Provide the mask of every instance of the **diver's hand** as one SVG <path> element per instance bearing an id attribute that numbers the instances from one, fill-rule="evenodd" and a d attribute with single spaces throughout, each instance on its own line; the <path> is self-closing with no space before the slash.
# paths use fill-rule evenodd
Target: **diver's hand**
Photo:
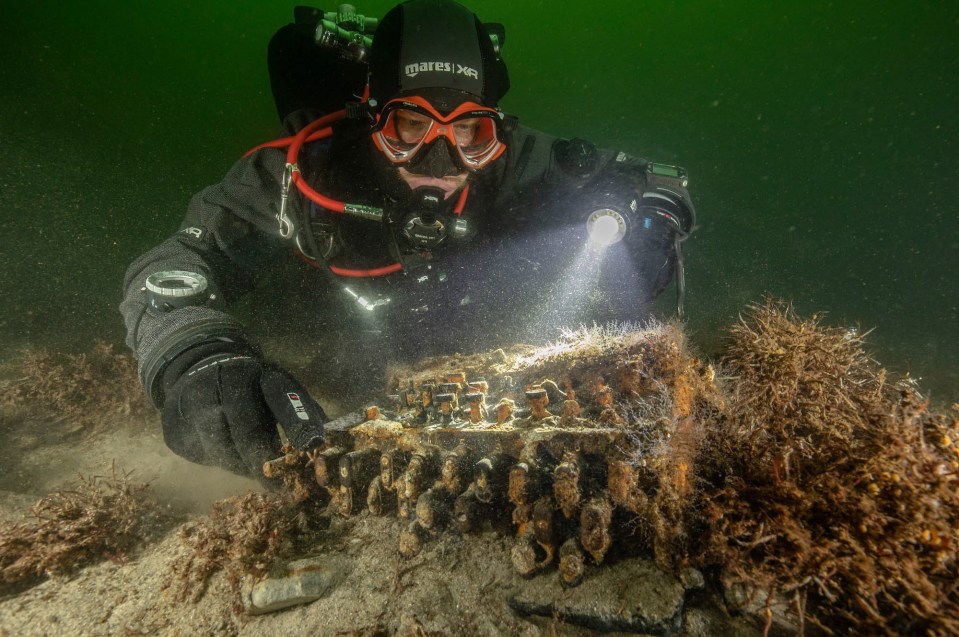
<path id="1" fill-rule="evenodd" d="M 323 445 L 325 412 L 308 394 L 303 386 L 287 372 L 250 354 L 224 353 L 209 356 L 194 364 L 173 381 L 164 401 L 161 417 L 165 442 L 172 451 L 193 462 L 219 466 L 241 475 L 261 479 L 263 463 L 280 455 L 280 439 L 276 424 L 281 425 L 292 445 L 301 449 L 310 449 Z"/>

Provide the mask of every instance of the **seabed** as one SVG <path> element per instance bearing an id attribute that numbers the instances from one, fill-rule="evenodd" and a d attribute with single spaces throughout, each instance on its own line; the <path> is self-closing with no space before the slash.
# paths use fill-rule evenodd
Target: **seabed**
<path id="1" fill-rule="evenodd" d="M 669 634 L 708 634 L 718 628 L 786 634 L 959 634 L 958 550 L 959 544 L 959 408 L 936 411 L 908 378 L 893 378 L 865 353 L 862 334 L 824 325 L 821 317 L 799 318 L 787 304 L 771 299 L 748 308 L 730 330 L 725 354 L 711 361 L 694 353 L 679 324 L 615 325 L 578 330 L 545 347 L 513 346 L 481 354 L 434 358 L 391 369 L 383 399 L 329 423 L 327 447 L 308 451 L 290 450 L 263 468 L 278 490 L 231 497 L 177 531 L 181 555 L 170 570 L 164 593 L 184 603 L 204 600 L 213 577 L 224 577 L 237 618 L 319 599 L 292 612 L 307 613 L 349 588 L 360 552 L 333 550 L 375 531 L 378 548 L 395 556 L 397 572 L 437 570 L 444 555 L 510 566 L 490 576 L 503 586 L 500 605 L 515 617 L 475 625 L 474 633 L 522 632 L 513 623 L 545 615 L 522 629 Z M 157 520 L 156 505 L 122 471 L 46 497 L 23 521 L 0 527 L 0 567 L 8 594 L 19 597 L 48 581 L 137 549 L 137 525 Z M 32 351 L 10 364 L 3 385 L 4 426 L 8 433 L 25 422 L 18 414 L 52 403 L 71 436 L 99 436 L 83 386 L 95 367 L 101 376 L 98 407 L 126 415 L 146 413 L 128 389 L 133 362 L 100 345 L 89 356 L 69 359 Z M 353 634 L 446 634 L 457 622 L 396 612 Z M 400 586 L 386 606 L 402 608 Z M 48 400 L 50 387 L 61 387 L 57 404 Z M 83 520 L 123 520 L 109 526 Z M 463 554 L 470 545 L 486 555 Z M 65 524 L 76 532 L 56 535 Z"/>

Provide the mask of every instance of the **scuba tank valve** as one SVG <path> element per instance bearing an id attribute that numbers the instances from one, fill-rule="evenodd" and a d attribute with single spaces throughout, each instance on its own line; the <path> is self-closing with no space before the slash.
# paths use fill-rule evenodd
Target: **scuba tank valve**
<path id="1" fill-rule="evenodd" d="M 335 11 L 323 11 L 309 7 L 298 7 L 294 10 L 295 22 L 300 28 L 313 28 L 313 38 L 318 45 L 335 49 L 345 58 L 358 62 L 366 62 L 367 53 L 372 43 L 372 36 L 378 23 L 378 19 L 364 16 L 357 13 L 355 7 L 349 4 L 340 4 Z"/>

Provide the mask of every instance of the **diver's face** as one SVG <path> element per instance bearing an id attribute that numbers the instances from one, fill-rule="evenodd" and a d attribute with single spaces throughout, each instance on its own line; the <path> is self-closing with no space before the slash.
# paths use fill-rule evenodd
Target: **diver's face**
<path id="1" fill-rule="evenodd" d="M 402 167 L 397 169 L 400 176 L 412 189 L 428 186 L 439 188 L 443 192 L 446 199 L 450 197 L 464 185 L 468 177 L 468 171 L 460 169 L 451 162 L 445 162 L 441 160 L 438 166 L 432 162 L 418 166 L 422 171 L 412 170 Z M 396 131 L 402 142 L 410 144 L 418 143 L 424 136 L 432 125 L 440 125 L 421 113 L 404 109 L 400 109 L 395 112 Z M 441 125 L 449 127 L 458 145 L 467 146 L 472 143 L 480 124 L 479 117 Z M 435 140 L 432 144 L 445 144 L 444 138 Z"/>
<path id="2" fill-rule="evenodd" d="M 397 169 L 400 176 L 412 190 L 422 187 L 430 186 L 438 188 L 444 192 L 444 199 L 448 199 L 451 196 L 464 185 L 468 176 L 468 172 L 464 171 L 456 175 L 450 175 L 439 178 L 411 172 L 403 167 Z"/>

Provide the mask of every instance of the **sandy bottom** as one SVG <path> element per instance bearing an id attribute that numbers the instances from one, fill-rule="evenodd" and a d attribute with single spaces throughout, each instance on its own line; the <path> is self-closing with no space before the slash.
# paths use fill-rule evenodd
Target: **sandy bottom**
<path id="1" fill-rule="evenodd" d="M 51 578 L 27 590 L 0 599 L 0 636 L 80 635 L 246 635 L 288 637 L 292 635 L 598 635 L 597 630 L 569 624 L 561 617 L 520 616 L 507 601 L 518 593 L 556 599 L 575 596 L 578 607 L 607 604 L 621 593 L 603 579 L 603 567 L 590 572 L 580 588 L 563 590 L 555 570 L 527 580 L 517 576 L 510 563 L 511 536 L 490 532 L 474 535 L 447 533 L 427 543 L 419 555 L 409 560 L 399 556 L 397 539 L 402 526 L 398 520 L 362 514 L 349 519 L 336 518 L 310 553 L 337 565 L 343 576 L 327 595 L 314 602 L 257 617 L 233 611 L 234 595 L 222 573 L 215 575 L 207 591 L 195 602 L 177 602 L 170 582 L 174 566 L 187 556 L 178 534 L 182 526 L 202 519 L 216 500 L 258 488 L 257 484 L 216 469 L 195 466 L 171 454 L 161 440 L 158 421 L 116 423 L 89 437 L 60 436 L 56 423 L 32 422 L 27 418 L 2 414 L 0 429 L 3 462 L 0 466 L 0 520 L 22 520 L 38 497 L 73 483 L 78 476 L 107 475 L 115 468 L 132 472 L 133 481 L 151 483 L 148 492 L 170 514 L 167 521 L 119 564 L 108 561 L 89 566 L 69 576 Z M 693 602 L 688 599 L 682 625 L 672 635 L 758 634 L 753 623 L 726 617 L 713 595 L 701 591 Z"/>

